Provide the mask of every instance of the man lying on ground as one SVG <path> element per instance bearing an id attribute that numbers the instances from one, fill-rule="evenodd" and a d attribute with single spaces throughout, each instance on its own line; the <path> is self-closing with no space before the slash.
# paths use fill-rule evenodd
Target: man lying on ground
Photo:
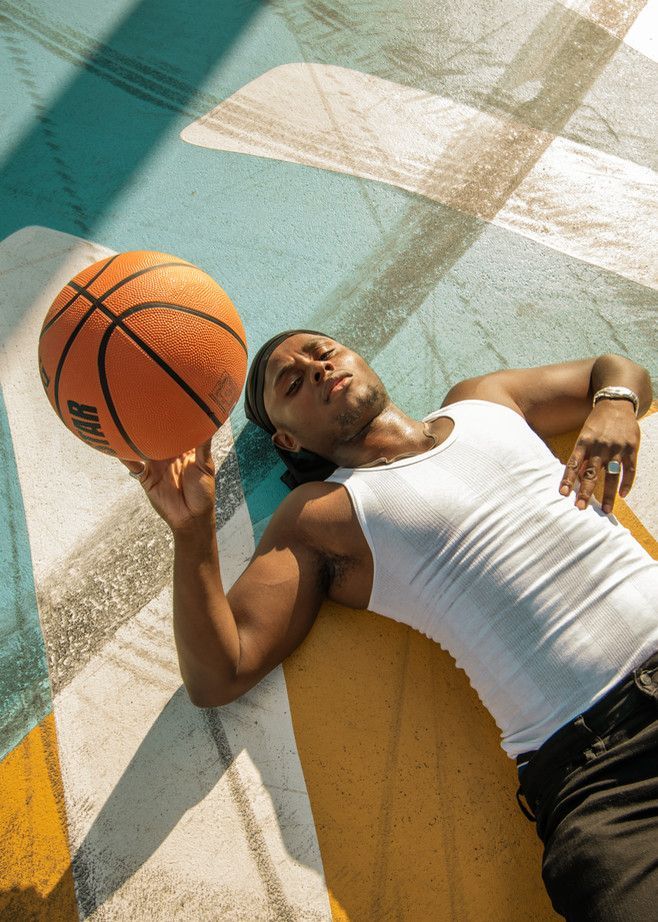
<path id="1" fill-rule="evenodd" d="M 461 382 L 449 391 L 440 409 L 418 422 L 392 404 L 379 377 L 362 357 L 324 334 L 291 330 L 269 340 L 254 359 L 247 382 L 246 415 L 268 432 L 288 467 L 288 483 L 297 485 L 275 512 L 248 566 L 226 596 L 221 585 L 215 526 L 215 472 L 208 443 L 171 461 L 126 464 L 174 534 L 174 629 L 182 676 L 193 703 L 206 708 L 230 702 L 253 686 L 304 641 L 324 598 L 359 609 L 367 608 L 415 627 L 450 651 L 501 728 L 503 749 L 517 760 L 521 790 L 535 817 L 544 848 L 543 876 L 554 907 L 572 922 L 616 922 L 655 918 L 658 904 L 658 565 L 610 514 L 617 494 L 625 496 L 633 483 L 640 437 L 637 416 L 649 407 L 652 391 L 646 370 L 615 354 L 537 368 L 501 371 Z M 576 429 L 581 431 L 565 470 L 542 439 Z M 602 507 L 591 496 L 600 473 L 605 479 Z"/>

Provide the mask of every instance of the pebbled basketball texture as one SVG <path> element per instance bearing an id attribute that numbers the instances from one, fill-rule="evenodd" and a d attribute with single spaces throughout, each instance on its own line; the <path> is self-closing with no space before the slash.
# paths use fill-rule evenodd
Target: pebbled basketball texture
<path id="1" fill-rule="evenodd" d="M 186 261 L 171 255 L 149 251 L 131 251 L 106 258 L 84 269 L 61 290 L 46 315 L 39 339 L 39 371 L 48 399 L 63 423 L 79 438 L 99 451 L 125 459 L 139 460 L 172 458 L 206 441 L 228 417 L 240 395 L 247 371 L 247 347 L 243 324 L 229 296 L 208 274 Z"/>

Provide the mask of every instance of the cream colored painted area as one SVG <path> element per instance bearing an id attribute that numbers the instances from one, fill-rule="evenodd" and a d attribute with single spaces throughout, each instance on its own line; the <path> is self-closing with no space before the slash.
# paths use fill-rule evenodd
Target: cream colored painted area
<path id="1" fill-rule="evenodd" d="M 194 708 L 182 689 L 171 638 L 171 595 L 168 588 L 118 633 L 54 700 L 78 893 L 83 913 L 98 919 L 135 918 L 135 907 L 150 901 L 149 912 L 136 918 L 232 920 L 280 918 L 330 919 L 327 896 L 305 786 L 291 732 L 283 677 L 280 668 L 237 704 L 207 713 Z M 240 526 L 249 525 L 248 517 L 242 512 Z M 229 547 L 230 535 L 224 534 L 224 546 Z"/>
<path id="2" fill-rule="evenodd" d="M 650 0 L 646 3 L 638 2 L 615 3 L 610 0 L 561 0 L 563 5 L 604 28 L 612 34 L 624 38 L 624 43 L 654 61 L 658 61 L 658 0 Z M 633 23 L 628 29 L 629 22 Z"/>
<path id="3" fill-rule="evenodd" d="M 142 490 L 119 463 L 82 445 L 59 421 L 44 396 L 36 362 L 38 332 L 53 295 L 81 268 L 109 253 L 94 244 L 43 228 L 27 228 L 0 244 L 6 309 L 2 313 L 0 372 L 23 494 L 41 616 L 55 691 L 54 704 L 76 888 L 82 917 L 97 919 L 224 919 L 234 921 L 273 918 L 328 920 L 331 914 L 313 820 L 293 734 L 283 670 L 278 668 L 255 690 L 230 707 L 205 712 L 192 707 L 180 682 L 172 631 L 170 545 Z M 240 481 L 228 423 L 214 439 L 213 450 L 220 474 L 220 508 L 229 509 L 219 533 L 224 584 L 230 586 L 252 555 L 253 535 Z"/>
<path id="4" fill-rule="evenodd" d="M 286 64 L 268 71 L 183 130 L 181 139 L 200 146 L 283 160 L 388 183 L 474 215 L 548 246 L 651 287 L 658 287 L 655 253 L 658 233 L 658 176 L 650 169 L 582 145 L 417 89 L 345 68 L 316 64 Z"/>
<path id="5" fill-rule="evenodd" d="M 107 248 L 47 228 L 29 227 L 16 232 L 0 244 L 0 275 L 3 287 L 3 309 L 0 313 L 0 370 L 11 427 L 32 553 L 34 578 L 37 586 L 58 561 L 84 540 L 86 532 L 104 513 L 99 506 L 99 496 L 110 494 L 115 500 L 129 495 L 132 488 L 121 465 L 98 452 L 92 451 L 68 431 L 55 415 L 44 393 L 39 374 L 37 356 L 38 336 L 48 308 L 63 286 L 84 267 L 111 254 Z"/>

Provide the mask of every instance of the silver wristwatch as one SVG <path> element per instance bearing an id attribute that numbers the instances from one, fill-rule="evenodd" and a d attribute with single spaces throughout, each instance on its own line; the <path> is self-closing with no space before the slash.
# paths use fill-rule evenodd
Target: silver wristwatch
<path id="1" fill-rule="evenodd" d="M 606 386 L 597 391 L 593 397 L 592 406 L 595 406 L 599 400 L 603 399 L 622 400 L 627 400 L 633 403 L 635 415 L 637 418 L 639 409 L 639 399 L 637 394 L 629 388 L 622 386 Z"/>

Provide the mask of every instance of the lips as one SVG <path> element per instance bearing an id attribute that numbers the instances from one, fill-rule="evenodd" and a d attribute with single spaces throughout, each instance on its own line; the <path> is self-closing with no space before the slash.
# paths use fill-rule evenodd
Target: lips
<path id="1" fill-rule="evenodd" d="M 329 400 L 332 393 L 336 386 L 338 385 L 347 378 L 352 376 L 348 373 L 340 373 L 330 377 L 324 384 L 323 396 L 325 403 Z"/>

